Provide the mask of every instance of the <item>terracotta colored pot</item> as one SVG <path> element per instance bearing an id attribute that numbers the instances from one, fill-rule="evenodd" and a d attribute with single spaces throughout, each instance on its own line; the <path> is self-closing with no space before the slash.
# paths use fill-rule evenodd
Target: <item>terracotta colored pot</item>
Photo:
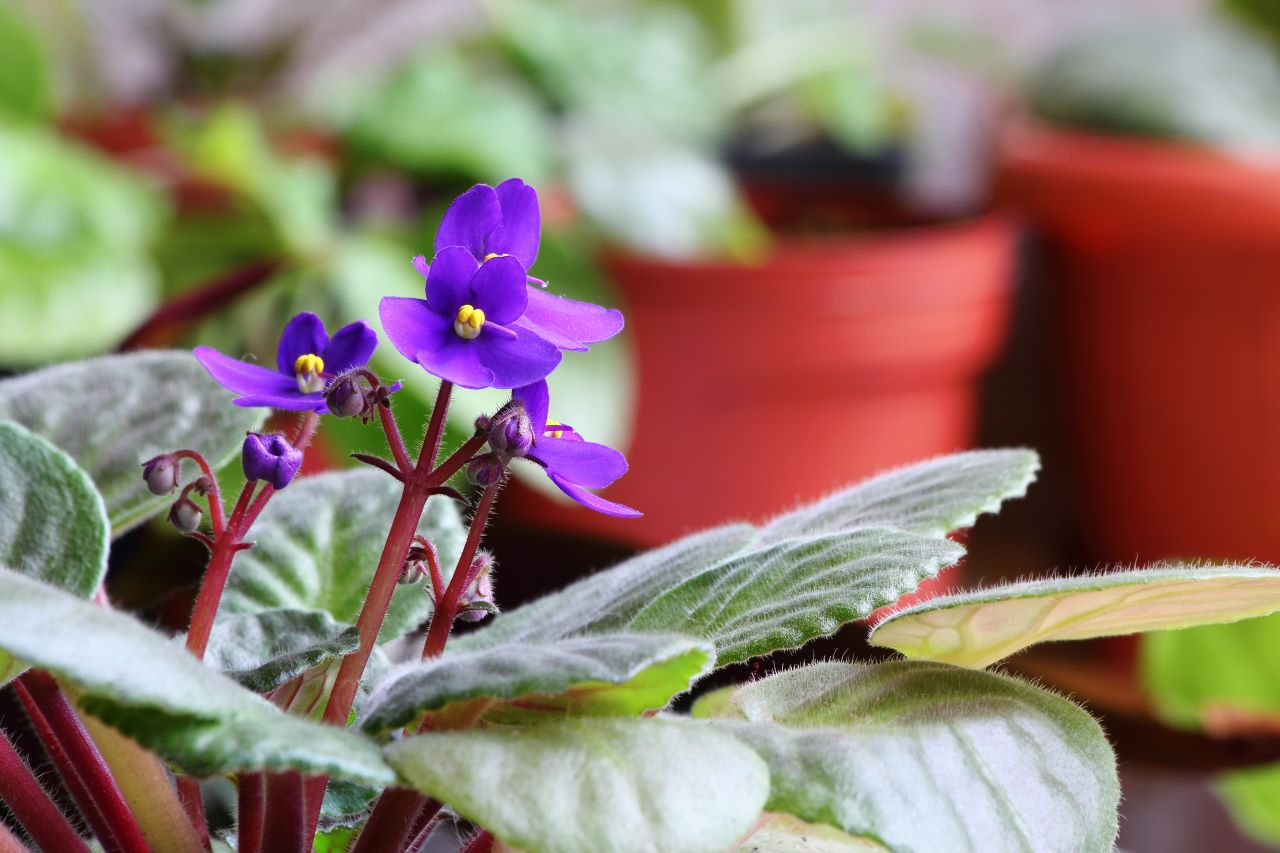
<path id="1" fill-rule="evenodd" d="M 896 465 L 972 445 L 977 378 L 1001 345 L 1008 310 L 1013 234 L 1005 220 L 991 217 L 953 224 L 850 235 L 778 238 L 772 257 L 756 267 L 724 263 L 678 264 L 616 254 L 607 259 L 637 348 L 640 386 L 629 473 L 604 494 L 646 512 L 640 520 L 617 520 L 561 506 L 516 488 L 510 498 L 528 520 L 640 545 L 654 545 L 732 519 L 760 520 Z"/>
<path id="2" fill-rule="evenodd" d="M 1248 157 L 1169 143 L 1070 132 L 1026 124 L 1012 127 L 1003 139 L 1000 166 L 1001 196 L 1023 209 L 1045 235 L 1052 253 L 1067 378 L 1080 519 L 1097 558 L 1127 562 L 1179 557 L 1280 559 L 1280 228 L 1280 156 Z"/>

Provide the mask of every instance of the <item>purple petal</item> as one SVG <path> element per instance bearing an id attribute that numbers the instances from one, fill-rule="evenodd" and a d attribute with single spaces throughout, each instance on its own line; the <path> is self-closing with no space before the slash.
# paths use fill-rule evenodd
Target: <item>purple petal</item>
<path id="1" fill-rule="evenodd" d="M 451 319 L 442 316 L 431 309 L 425 300 L 405 297 L 384 297 L 379 304 L 379 315 L 386 337 L 403 357 L 416 362 L 421 351 L 433 352 L 441 348 L 447 341 L 447 337 L 454 337 Z"/>
<path id="2" fill-rule="evenodd" d="M 541 437 L 544 431 L 549 411 L 549 391 L 547 382 L 544 380 L 518 388 L 513 391 L 512 398 L 520 401 L 524 404 L 526 412 L 531 421 L 534 437 Z"/>
<path id="3" fill-rule="evenodd" d="M 528 303 L 528 288 L 524 269 L 516 258 L 507 256 L 494 258 L 481 264 L 471 279 L 469 303 L 484 311 L 486 319 L 502 324 L 510 323 L 520 318 Z"/>
<path id="4" fill-rule="evenodd" d="M 483 348 L 479 344 L 479 340 L 467 341 L 452 334 L 452 338 L 436 351 L 423 351 L 418 354 L 417 362 L 431 374 L 464 388 L 475 389 L 494 387 L 494 373 L 480 361 L 479 355 Z"/>
<path id="5" fill-rule="evenodd" d="M 330 375 L 336 375 L 349 369 L 367 364 L 377 346 L 377 334 L 365 321 L 357 321 L 344 327 L 334 334 L 321 356 L 325 364 L 325 372 Z"/>
<path id="6" fill-rule="evenodd" d="M 495 191 L 501 207 L 501 221 L 488 237 L 485 243 L 486 252 L 505 254 L 515 257 L 528 271 L 533 265 L 538 253 L 540 237 L 540 212 L 536 190 L 518 178 L 512 178 L 498 185 Z"/>
<path id="7" fill-rule="evenodd" d="M 423 256 L 413 256 L 412 262 L 413 266 L 419 273 L 425 277 L 429 274 L 429 270 L 430 266 L 428 260 Z"/>
<path id="8" fill-rule="evenodd" d="M 617 334 L 624 326 L 624 317 L 619 311 L 550 294 L 536 288 L 528 287 L 526 311 L 518 323 L 561 348 L 582 351 L 587 349 L 587 344 L 603 341 Z"/>
<path id="9" fill-rule="evenodd" d="M 545 464 L 549 475 L 553 474 L 588 488 L 599 489 L 609 485 L 625 473 L 628 467 L 626 460 L 622 453 L 605 445 L 591 442 L 538 436 L 530 455 Z"/>
<path id="10" fill-rule="evenodd" d="M 641 512 L 625 505 L 609 501 L 583 489 L 555 475 L 550 475 L 550 479 L 569 497 L 581 505 L 600 513 L 616 517 L 633 518 L 643 516 Z"/>
<path id="11" fill-rule="evenodd" d="M 279 373 L 293 378 L 295 361 L 299 356 L 307 354 L 319 355 L 324 352 L 329 340 L 323 323 L 314 313 L 302 312 L 291 319 L 283 330 L 278 347 L 277 362 Z"/>
<path id="12" fill-rule="evenodd" d="M 295 388 L 292 394 L 281 393 L 277 394 L 251 394 L 235 398 L 233 402 L 236 406 L 249 407 L 266 407 L 290 411 L 314 411 L 320 414 L 327 414 L 328 410 L 322 392 L 303 394 Z"/>
<path id="13" fill-rule="evenodd" d="M 562 355 L 556 347 L 526 330 L 518 332 L 518 337 L 514 339 L 482 335 L 472 343 L 476 344 L 480 360 L 493 374 L 492 387 L 509 389 L 531 384 L 545 378 L 561 361 Z"/>
<path id="14" fill-rule="evenodd" d="M 442 221 L 435 240 L 435 249 L 438 254 L 448 247 L 461 247 L 466 249 L 477 262 L 485 255 L 485 240 L 499 224 L 502 218 L 502 209 L 498 196 L 492 187 L 479 183 L 461 195 L 451 204 Z"/>
<path id="15" fill-rule="evenodd" d="M 475 257 L 465 248 L 452 247 L 441 250 L 432 262 L 426 284 L 426 300 L 433 310 L 452 321 L 459 308 L 471 300 L 470 285 L 479 265 Z"/>
<path id="16" fill-rule="evenodd" d="M 295 379 L 264 367 L 232 358 L 209 347 L 201 346 L 194 349 L 194 355 L 215 380 L 228 389 L 240 395 L 291 395 L 295 397 L 300 395 Z"/>

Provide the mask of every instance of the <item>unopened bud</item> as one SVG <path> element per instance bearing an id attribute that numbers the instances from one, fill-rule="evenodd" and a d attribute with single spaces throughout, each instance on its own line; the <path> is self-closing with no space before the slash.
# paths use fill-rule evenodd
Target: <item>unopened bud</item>
<path id="1" fill-rule="evenodd" d="M 167 495 L 175 491 L 179 484 L 179 461 L 172 454 L 162 454 L 143 463 L 143 478 L 151 492 L 156 495 Z"/>
<path id="2" fill-rule="evenodd" d="M 250 481 L 265 480 L 278 490 L 284 488 L 290 483 L 303 462 L 303 453 L 292 446 L 282 434 L 277 433 L 265 435 L 250 432 L 245 439 L 242 450 L 242 465 L 245 477 Z"/>
<path id="3" fill-rule="evenodd" d="M 325 394 L 325 401 L 329 412 L 337 417 L 344 418 L 363 416 L 369 408 L 367 399 L 364 391 L 356 380 L 349 376 L 337 378 Z"/>
<path id="4" fill-rule="evenodd" d="M 172 505 L 168 514 L 168 521 L 182 533 L 190 533 L 196 531 L 201 524 L 203 513 L 199 506 L 186 497 L 182 497 Z"/>
<path id="5" fill-rule="evenodd" d="M 480 552 L 472 562 L 472 573 L 478 572 L 467 600 L 458 617 L 464 621 L 475 622 L 480 621 L 487 615 L 496 614 L 498 610 L 495 601 L 492 573 L 493 556 L 485 552 Z"/>
<path id="6" fill-rule="evenodd" d="M 524 456 L 533 443 L 534 438 L 532 424 L 522 404 L 516 400 L 506 405 L 494 415 L 488 428 L 488 442 L 495 452 L 517 457 Z"/>
<path id="7" fill-rule="evenodd" d="M 501 480 L 505 470 L 505 465 L 496 455 L 489 453 L 474 458 L 467 466 L 467 476 L 473 484 L 483 487 L 487 487 Z"/>
<path id="8" fill-rule="evenodd" d="M 427 569 L 421 560 L 413 560 L 411 559 L 406 561 L 402 567 L 398 582 L 403 585 L 415 585 L 420 583 L 427 577 Z"/>

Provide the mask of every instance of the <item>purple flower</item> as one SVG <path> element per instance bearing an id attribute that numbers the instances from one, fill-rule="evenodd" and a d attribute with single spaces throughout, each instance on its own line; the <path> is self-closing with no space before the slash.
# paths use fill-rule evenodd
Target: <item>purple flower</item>
<path id="1" fill-rule="evenodd" d="M 384 330 L 397 351 L 432 374 L 466 388 L 514 388 L 544 379 L 563 358 L 558 348 L 531 331 L 516 325 L 529 304 L 525 269 L 514 256 L 499 256 L 480 263 L 468 248 L 453 246 L 439 251 L 427 274 L 426 299 L 383 297 L 379 311 Z"/>
<path id="2" fill-rule="evenodd" d="M 266 434 L 248 433 L 245 439 L 242 450 L 242 465 L 245 478 L 250 481 L 265 480 L 278 490 L 285 488 L 292 480 L 301 466 L 303 459 L 302 451 L 294 448 L 281 433 Z"/>
<path id="3" fill-rule="evenodd" d="M 482 184 L 475 185 L 456 199 L 445 214 L 435 240 L 436 253 L 451 247 L 465 248 L 479 264 L 498 257 L 514 257 L 523 267 L 527 275 L 537 257 L 540 240 L 540 212 L 536 190 L 518 178 L 512 178 L 494 187 Z M 624 327 L 624 318 L 619 311 L 550 294 L 544 291 L 546 283 L 528 276 L 530 285 L 526 310 L 512 327 L 527 329 L 561 349 L 585 352 L 588 344 L 603 341 L 617 334 Z M 430 275 L 427 258 L 419 256 L 413 259 L 414 266 L 425 276 Z"/>
<path id="4" fill-rule="evenodd" d="M 323 392 L 329 380 L 347 370 L 367 364 L 377 344 L 377 334 L 366 322 L 358 321 L 342 328 L 330 339 L 322 322 L 315 314 L 304 312 L 292 318 L 283 330 L 278 347 L 276 370 L 236 359 L 204 346 L 194 349 L 195 356 L 215 380 L 240 396 L 234 400 L 235 404 L 248 407 L 270 407 L 278 409 L 327 413 Z"/>
<path id="5" fill-rule="evenodd" d="M 604 445 L 585 441 L 572 427 L 548 420 L 549 398 L 547 382 L 541 381 L 515 390 L 512 398 L 522 402 L 532 424 L 535 437 L 533 446 L 523 455 L 542 466 L 553 483 L 577 503 L 601 513 L 618 517 L 638 517 L 643 514 L 630 507 L 604 499 L 586 490 L 605 488 L 627 471 L 627 461 L 620 452 Z"/>

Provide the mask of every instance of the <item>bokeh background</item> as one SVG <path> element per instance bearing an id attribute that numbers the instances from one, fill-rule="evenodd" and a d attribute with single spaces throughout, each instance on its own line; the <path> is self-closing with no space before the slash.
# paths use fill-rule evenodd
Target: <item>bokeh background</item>
<path id="1" fill-rule="evenodd" d="M 508 607 L 645 547 L 729 518 L 761 519 L 844 484 L 922 457 L 977 446 L 1030 445 L 1042 452 L 1046 469 L 1028 497 L 968 535 L 971 556 L 927 590 L 1167 558 L 1280 561 L 1280 3 L 1275 0 L 966 0 L 366 0 L 0 0 L 0 374 L 118 350 L 210 344 L 226 352 L 270 356 L 282 321 L 304 307 L 333 324 L 375 317 L 380 296 L 421 292 L 409 257 L 427 251 L 445 204 L 469 184 L 522 176 L 540 189 L 546 226 L 536 272 L 559 293 L 623 308 L 629 324 L 621 338 L 567 360 L 551 381 L 559 419 L 627 451 L 633 470 L 605 494 L 646 511 L 640 522 L 596 517 L 523 480 L 510 485 L 491 538 Z M 1233 626 L 1030 651 L 1007 666 L 1072 695 L 1101 717 L 1117 746 L 1125 787 L 1121 847 L 1136 852 L 1280 848 L 1280 621 L 1271 618 Z M 133 533 L 113 557 L 111 596 L 157 622 L 180 623 L 189 610 L 202 554 L 158 524 Z M 378 430 L 329 419 L 310 464 L 315 470 L 379 448 Z M 434 384 L 385 347 L 374 367 L 407 385 L 396 405 L 407 423 L 426 412 Z M 823 656 L 873 656 L 856 627 L 756 670 Z M 502 397 L 475 394 L 456 408 L 459 429 Z"/>

